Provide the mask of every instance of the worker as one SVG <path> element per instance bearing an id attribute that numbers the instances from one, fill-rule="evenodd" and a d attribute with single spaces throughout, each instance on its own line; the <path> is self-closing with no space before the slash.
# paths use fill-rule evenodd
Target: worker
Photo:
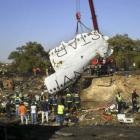
<path id="1" fill-rule="evenodd" d="M 12 109 L 11 113 L 16 113 L 16 108 L 15 101 L 11 100 L 10 104 L 11 102 L 11 109 Z M 9 99 L 9 98 L 8 97 L 8 99 Z"/>
<path id="2" fill-rule="evenodd" d="M 3 91 L 3 83 L 4 82 L 0 81 L 0 91 Z"/>
<path id="3" fill-rule="evenodd" d="M 11 84 L 12 84 L 12 90 L 14 93 L 15 89 L 15 82 L 13 80 Z"/>
<path id="4" fill-rule="evenodd" d="M 49 120 L 48 119 L 48 101 L 47 103 L 46 98 L 43 98 L 45 99 L 41 102 L 41 106 L 42 116 L 42 126 L 44 123 L 44 117 L 46 117 L 47 124 Z"/>
<path id="5" fill-rule="evenodd" d="M 76 107 L 77 112 L 80 108 L 80 97 L 78 93 L 77 92 L 74 96 L 74 102 L 76 106 Z"/>
<path id="6" fill-rule="evenodd" d="M 37 103 L 35 98 L 33 98 L 31 104 L 31 105 L 34 104 L 37 106 L 38 106 L 38 103 Z"/>
<path id="7" fill-rule="evenodd" d="M 20 81 L 19 90 L 20 93 L 23 92 L 23 83 L 24 82 Z"/>
<path id="8" fill-rule="evenodd" d="M 37 115 L 36 117 L 37 113 L 37 108 L 34 102 L 31 106 L 31 118 L 32 124 L 37 124 Z"/>
<path id="9" fill-rule="evenodd" d="M 24 98 L 21 92 L 20 91 L 19 97 L 20 101 L 22 101 L 23 103 Z"/>
<path id="10" fill-rule="evenodd" d="M 21 104 L 19 108 L 19 112 L 21 117 L 21 123 L 24 124 L 24 118 L 26 121 L 26 126 L 28 124 L 28 120 L 26 114 L 27 113 L 26 108 L 22 101 L 21 100 Z"/>
<path id="11" fill-rule="evenodd" d="M 29 83 L 28 82 L 24 83 L 26 84 L 26 91 L 29 91 Z"/>
<path id="12" fill-rule="evenodd" d="M 61 101 L 59 106 L 58 104 L 58 109 L 56 110 L 58 110 L 57 114 L 58 112 L 58 117 L 60 121 L 60 127 L 62 127 L 64 119 L 64 109 L 65 109 L 64 105 L 62 105 Z"/>
<path id="13" fill-rule="evenodd" d="M 20 117 L 19 112 L 20 100 L 18 93 L 15 99 L 15 103 L 14 101 L 15 105 L 16 117 Z"/>
<path id="14" fill-rule="evenodd" d="M 132 94 L 132 99 L 133 111 L 134 113 L 138 112 L 137 103 L 136 99 L 138 99 L 136 98 L 140 96 L 136 93 L 136 89 L 133 89 Z"/>
<path id="15" fill-rule="evenodd" d="M 69 93 L 67 93 L 66 96 L 66 101 L 68 108 L 68 112 L 71 112 L 72 106 L 72 100 L 73 102 L 72 95 Z"/>
<path id="16" fill-rule="evenodd" d="M 54 112 L 54 118 L 57 114 L 57 98 L 55 94 L 53 98 L 53 104 L 52 102 L 53 106 Z"/>
<path id="17" fill-rule="evenodd" d="M 0 116 L 3 116 L 3 110 L 2 101 L 0 99 Z"/>
<path id="18" fill-rule="evenodd" d="M 9 100 L 8 100 L 6 105 L 6 109 L 7 119 L 7 123 L 9 123 L 11 119 L 11 109 L 12 111 L 11 105 Z"/>
<path id="19" fill-rule="evenodd" d="M 29 101 L 25 101 L 24 104 L 26 108 L 27 114 L 26 112 L 28 121 L 30 120 L 31 112 L 31 107 L 30 109 L 31 105 Z M 34 102 L 34 104 L 35 104 L 35 103 Z"/>
<path id="20" fill-rule="evenodd" d="M 97 77 L 100 77 L 100 69 L 98 64 L 97 63 L 94 67 L 94 70 Z"/>
<path id="21" fill-rule="evenodd" d="M 45 98 L 46 100 L 46 96 L 44 94 L 44 90 L 42 90 L 40 98 L 40 101 L 44 101 Z"/>
<path id="22" fill-rule="evenodd" d="M 34 76 L 36 76 L 36 68 L 33 68 Z"/>
<path id="23" fill-rule="evenodd" d="M 118 106 L 118 113 L 121 113 L 121 107 L 122 97 L 120 93 L 119 91 L 116 97 L 116 101 Z"/>
<path id="24" fill-rule="evenodd" d="M 90 74 L 93 75 L 94 73 L 94 66 L 92 65 L 90 65 Z"/>
<path id="25" fill-rule="evenodd" d="M 50 93 L 48 96 L 48 101 L 49 111 L 52 112 L 52 105 L 53 99 Z"/>
<path id="26" fill-rule="evenodd" d="M 8 86 L 9 91 L 11 91 L 12 83 L 10 81 L 7 86 Z"/>
<path id="27" fill-rule="evenodd" d="M 15 104 L 15 100 L 17 96 L 16 92 L 15 95 L 14 93 L 11 97 L 11 102 Z"/>

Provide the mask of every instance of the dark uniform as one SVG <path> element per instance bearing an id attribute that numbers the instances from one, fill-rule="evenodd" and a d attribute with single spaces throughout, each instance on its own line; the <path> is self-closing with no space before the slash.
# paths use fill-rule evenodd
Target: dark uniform
<path id="1" fill-rule="evenodd" d="M 53 101 L 54 114 L 55 116 L 57 113 L 57 100 L 56 96 L 54 96 Z"/>
<path id="2" fill-rule="evenodd" d="M 133 108 L 133 112 L 137 112 L 138 111 L 136 98 L 140 96 L 137 94 L 136 95 L 136 90 L 133 90 L 132 97 L 132 102 Z"/>
<path id="3" fill-rule="evenodd" d="M 66 98 L 66 102 L 68 106 L 68 112 L 69 112 L 71 108 L 72 110 L 72 100 L 73 102 L 72 95 L 69 93 L 67 93 Z"/>
<path id="4" fill-rule="evenodd" d="M 94 71 L 98 78 L 99 76 L 100 78 L 100 69 L 98 64 L 97 63 L 94 67 Z"/>
<path id="5" fill-rule="evenodd" d="M 31 116 L 31 106 L 30 102 L 26 101 L 25 100 L 24 104 L 26 108 L 27 114 L 27 119 L 30 120 Z"/>
<path id="6" fill-rule="evenodd" d="M 3 116 L 3 107 L 1 101 L 0 102 L 0 116 Z"/>
<path id="7" fill-rule="evenodd" d="M 49 94 L 48 99 L 49 110 L 52 112 L 52 105 L 53 99 L 51 95 L 50 96 Z"/>
<path id="8" fill-rule="evenodd" d="M 15 87 L 15 82 L 13 80 L 12 85 L 12 90 L 14 93 Z"/>
<path id="9" fill-rule="evenodd" d="M 19 112 L 20 100 L 19 96 L 18 95 L 15 99 L 15 105 L 16 117 L 20 117 Z"/>
<path id="10" fill-rule="evenodd" d="M 10 122 L 11 118 L 11 105 L 9 101 L 6 105 L 6 109 L 7 117 L 7 122 Z"/>
<path id="11" fill-rule="evenodd" d="M 30 83 L 26 82 L 26 90 L 29 91 L 29 84 Z"/>
<path id="12" fill-rule="evenodd" d="M 75 94 L 74 97 L 74 102 L 76 106 L 76 110 L 79 110 L 81 108 L 80 103 L 80 98 L 78 94 Z"/>

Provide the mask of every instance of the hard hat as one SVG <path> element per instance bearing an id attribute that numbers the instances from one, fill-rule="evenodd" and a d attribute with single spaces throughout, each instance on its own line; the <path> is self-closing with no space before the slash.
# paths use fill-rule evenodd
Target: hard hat
<path id="1" fill-rule="evenodd" d="M 136 90 L 134 87 L 133 89 L 134 93 Z"/>

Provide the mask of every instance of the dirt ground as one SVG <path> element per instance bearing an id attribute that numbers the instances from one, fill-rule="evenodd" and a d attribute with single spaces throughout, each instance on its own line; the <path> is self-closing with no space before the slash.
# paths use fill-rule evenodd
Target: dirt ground
<path id="1" fill-rule="evenodd" d="M 6 124 L 7 135 L 7 139 L 10 140 L 66 140 L 139 140 L 140 134 L 140 113 L 133 114 L 131 110 L 126 113 L 127 116 L 134 119 L 134 123 L 130 124 L 122 124 L 118 122 L 117 117 L 117 113 L 115 112 L 107 114 L 112 118 L 110 120 L 104 119 L 100 114 L 104 114 L 104 110 L 92 111 L 94 108 L 105 105 L 115 103 L 115 97 L 118 91 L 121 92 L 122 97 L 123 101 L 127 102 L 130 106 L 132 105 L 131 101 L 131 97 L 132 89 L 136 88 L 138 94 L 140 95 L 140 75 L 133 75 L 124 73 L 123 75 L 117 74 L 113 76 L 109 77 L 93 78 L 90 86 L 82 90 L 80 94 L 81 98 L 81 103 L 83 111 L 78 114 L 79 116 L 84 115 L 83 119 L 74 125 L 65 126 L 61 128 L 59 126 L 45 125 L 30 125 L 32 124 L 26 125 L 19 125 L 20 120 L 15 120 L 13 119 L 11 124 Z M 41 94 L 41 86 L 44 81 L 44 77 L 31 77 L 26 79 L 30 82 L 30 86 L 29 95 Z M 71 133 L 74 135 L 67 137 L 56 134 L 54 133 L 58 131 L 67 133 Z M 0 140 L 5 138 L 3 126 L 0 124 Z M 4 100 L 8 91 L 6 89 L 4 93 L 0 93 L 0 99 Z M 4 84 L 13 79 L 4 78 L 6 79 L 0 79 L 4 81 Z M 18 82 L 25 79 L 23 79 L 17 77 L 13 78 Z M 0 122 L 5 122 L 5 120 L 0 117 Z M 140 98 L 137 102 L 139 103 Z"/>

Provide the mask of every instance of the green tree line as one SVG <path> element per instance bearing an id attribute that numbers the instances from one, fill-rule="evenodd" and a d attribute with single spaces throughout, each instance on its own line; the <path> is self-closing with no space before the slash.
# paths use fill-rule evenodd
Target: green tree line
<path id="1" fill-rule="evenodd" d="M 136 68 L 140 68 L 140 41 L 139 39 L 135 40 L 134 40 L 130 38 L 129 38 L 127 34 L 121 35 L 118 34 L 112 38 L 110 38 L 108 42 L 112 46 L 113 50 L 114 50 L 113 55 L 110 56 L 116 60 L 116 66 L 119 68 L 124 68 L 126 70 L 130 70 L 134 68 L 134 67 Z"/>
<path id="2" fill-rule="evenodd" d="M 41 70 L 45 69 L 48 66 L 49 62 L 48 52 L 45 51 L 42 45 L 37 43 L 38 42 L 30 42 L 26 43 L 26 45 L 16 48 L 16 51 L 12 51 L 9 56 L 8 59 L 13 60 L 12 65 L 11 63 L 10 71 L 13 72 L 18 72 L 20 74 L 28 74 L 32 73 L 34 68 L 39 68 L 37 67 L 41 68 Z"/>

